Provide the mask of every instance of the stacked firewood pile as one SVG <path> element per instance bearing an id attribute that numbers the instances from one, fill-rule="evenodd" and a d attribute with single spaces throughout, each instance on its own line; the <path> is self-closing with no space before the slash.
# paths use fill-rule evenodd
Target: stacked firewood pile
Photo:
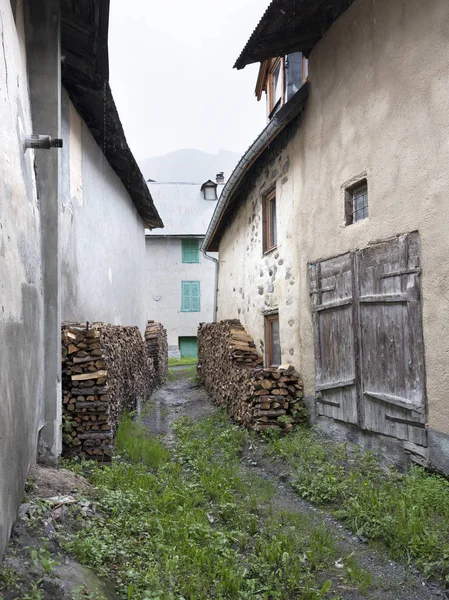
<path id="1" fill-rule="evenodd" d="M 63 401 L 63 439 L 65 453 L 75 453 L 87 458 L 109 460 L 112 455 L 113 442 L 116 428 L 123 410 L 135 410 L 138 396 L 144 399 L 150 396 L 157 383 L 155 370 L 145 342 L 137 327 L 125 327 L 99 323 L 62 323 L 62 379 Z"/>
<path id="2" fill-rule="evenodd" d="M 162 385 L 167 380 L 168 372 L 168 354 L 167 333 L 165 328 L 160 323 L 150 320 L 149 319 L 145 333 L 145 338 L 150 356 L 152 357 L 156 374 L 157 385 Z"/>
<path id="3" fill-rule="evenodd" d="M 293 366 L 262 368 L 263 359 L 257 352 L 254 342 L 242 326 L 239 320 L 227 320 L 216 323 L 200 324 L 198 332 L 198 373 L 205 387 L 217 404 L 226 406 L 228 412 L 233 419 L 242 423 L 245 427 L 259 431 L 272 428 L 277 428 L 287 431 L 293 428 L 294 423 L 306 421 L 307 415 L 303 401 L 303 386 L 299 375 Z"/>

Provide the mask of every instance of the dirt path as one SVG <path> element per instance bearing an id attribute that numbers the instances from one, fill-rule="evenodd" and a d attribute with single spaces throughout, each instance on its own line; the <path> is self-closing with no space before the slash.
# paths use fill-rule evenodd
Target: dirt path
<path id="1" fill-rule="evenodd" d="M 195 367 L 180 367 L 170 368 L 168 381 L 160 388 L 155 391 L 151 397 L 149 409 L 142 414 L 142 422 L 147 424 L 152 434 L 163 436 L 165 444 L 170 448 L 175 442 L 175 437 L 170 425 L 175 421 L 183 416 L 188 416 L 195 420 L 208 416 L 216 410 L 203 386 L 195 378 Z"/>
<path id="2" fill-rule="evenodd" d="M 291 488 L 286 464 L 279 465 L 265 458 L 260 447 L 254 446 L 245 450 L 242 460 L 242 472 L 253 473 L 273 484 L 276 491 L 272 501 L 274 510 L 296 512 L 310 516 L 312 526 L 318 527 L 323 526 L 330 532 L 342 555 L 353 553 L 359 566 L 371 574 L 373 583 L 364 595 L 355 586 L 341 585 L 338 590 L 343 600 L 353 600 L 367 598 L 375 600 L 425 600 L 433 598 L 449 598 L 449 593 L 441 590 L 437 585 L 427 581 L 417 572 L 404 566 L 393 562 L 380 552 L 371 548 L 366 542 L 353 535 L 327 513 L 302 500 Z M 156 435 L 162 435 L 165 442 L 170 448 L 175 442 L 175 437 L 170 425 L 182 416 L 189 416 L 195 420 L 208 416 L 216 410 L 204 388 L 195 380 L 193 367 L 179 368 L 170 372 L 169 381 L 153 395 L 149 411 L 142 415 L 142 421 L 147 424 L 151 432 Z"/>

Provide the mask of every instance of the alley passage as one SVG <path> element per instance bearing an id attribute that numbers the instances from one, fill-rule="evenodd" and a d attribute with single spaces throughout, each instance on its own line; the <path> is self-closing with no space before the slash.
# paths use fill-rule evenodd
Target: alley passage
<path id="1" fill-rule="evenodd" d="M 412 557 L 423 571 L 444 580 L 448 526 L 444 511 L 449 502 L 447 482 L 418 471 L 404 477 L 383 475 L 371 456 L 351 454 L 306 429 L 284 436 L 265 437 L 230 423 L 224 411 L 214 406 L 196 376 L 195 366 L 171 368 L 168 379 L 135 418 L 124 414 L 116 434 L 116 457 L 109 463 L 73 461 L 66 464 L 71 470 L 41 472 L 33 481 L 31 498 L 22 506 L 9 554 L 0 571 L 0 599 L 78 600 L 82 597 L 93 600 L 361 600 L 423 600 L 446 597 L 445 592 L 418 573 L 387 559 L 387 553 Z M 373 504 L 376 491 L 382 495 L 381 478 L 392 491 L 368 517 L 383 535 L 366 534 L 385 543 L 382 553 L 373 550 L 358 525 L 359 535 L 352 535 L 328 513 L 302 500 L 306 497 L 343 514 L 349 499 L 368 510 L 366 500 Z M 402 512 L 393 513 L 396 503 Z M 404 500 L 404 489 L 411 503 Z"/>
<path id="2" fill-rule="evenodd" d="M 195 367 L 171 368 L 168 382 L 154 394 L 150 406 L 141 415 L 142 422 L 152 435 L 160 435 L 171 453 L 163 457 L 153 450 L 154 462 L 151 475 L 144 475 L 148 470 L 136 467 L 120 480 L 120 497 L 111 517 L 106 545 L 117 530 L 121 553 L 127 558 L 105 556 L 114 575 L 121 574 L 119 578 L 129 598 L 188 598 L 194 600 L 217 598 L 291 599 L 352 598 L 421 600 L 440 597 L 444 594 L 435 586 L 424 583 L 423 578 L 388 560 L 369 548 L 367 544 L 348 532 L 328 515 L 303 501 L 291 488 L 286 466 L 264 457 L 263 443 L 259 438 L 229 423 L 224 413 L 214 407 L 195 375 Z M 105 472 L 96 482 L 107 487 L 119 487 L 118 474 Z M 136 491 L 135 476 L 144 492 L 142 496 Z M 75 548 L 84 546 L 81 538 Z M 128 508 L 120 511 L 121 502 Z"/>

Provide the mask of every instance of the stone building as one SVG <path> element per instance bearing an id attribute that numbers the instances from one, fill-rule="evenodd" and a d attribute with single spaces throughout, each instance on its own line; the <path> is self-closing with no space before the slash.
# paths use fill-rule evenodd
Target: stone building
<path id="1" fill-rule="evenodd" d="M 99 320 L 143 327 L 146 320 L 143 283 L 135 274 L 143 269 L 145 257 L 144 229 L 163 226 L 144 180 L 127 144 L 108 83 L 108 53 L 107 49 L 108 3 L 97 0 L 0 0 L 0 22 L 2 42 L 0 49 L 0 303 L 0 531 L 0 557 L 4 549 L 21 499 L 28 469 L 38 454 L 42 461 L 56 462 L 61 446 L 61 321 L 66 319 Z M 31 134 L 47 135 L 52 137 L 32 138 Z"/>
<path id="2" fill-rule="evenodd" d="M 148 185 L 157 208 L 164 222 L 164 230 L 146 233 L 146 251 L 145 278 L 147 286 L 146 299 L 146 311 L 157 321 L 161 322 L 167 330 L 169 355 L 175 357 L 197 357 L 197 330 L 200 322 L 209 322 L 215 320 L 217 254 L 213 253 L 209 256 L 199 251 L 207 228 L 216 206 L 218 196 L 223 186 L 220 175 L 216 177 L 219 183 L 209 180 L 203 184 L 187 183 L 159 183 L 150 181 Z"/>
<path id="3" fill-rule="evenodd" d="M 312 413 L 319 426 L 331 433 L 376 448 L 400 463 L 406 458 L 449 472 L 449 331 L 445 315 L 449 308 L 449 246 L 447 242 L 449 179 L 447 175 L 449 118 L 449 48 L 446 31 L 449 21 L 449 4 L 444 0 L 423 3 L 418 0 L 333 0 L 324 11 L 320 2 L 273 0 L 237 60 L 237 69 L 258 61 L 261 65 L 255 93 L 260 98 L 266 93 L 268 124 L 243 157 L 224 188 L 216 212 L 205 237 L 204 249 L 219 252 L 218 319 L 239 317 L 270 364 L 293 363 L 301 370 Z"/>

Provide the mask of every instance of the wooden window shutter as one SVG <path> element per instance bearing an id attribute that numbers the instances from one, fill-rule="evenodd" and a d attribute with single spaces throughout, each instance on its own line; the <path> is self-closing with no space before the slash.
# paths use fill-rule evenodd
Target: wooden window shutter
<path id="1" fill-rule="evenodd" d="M 199 263 L 199 240 L 195 239 L 182 239 L 182 263 Z"/>
<path id="2" fill-rule="evenodd" d="M 200 310 L 200 282 L 191 282 L 191 311 L 194 312 L 199 312 Z"/>
<path id="3" fill-rule="evenodd" d="M 183 311 L 190 312 L 191 310 L 191 293 L 190 282 L 182 282 L 182 306 L 181 310 Z"/>

